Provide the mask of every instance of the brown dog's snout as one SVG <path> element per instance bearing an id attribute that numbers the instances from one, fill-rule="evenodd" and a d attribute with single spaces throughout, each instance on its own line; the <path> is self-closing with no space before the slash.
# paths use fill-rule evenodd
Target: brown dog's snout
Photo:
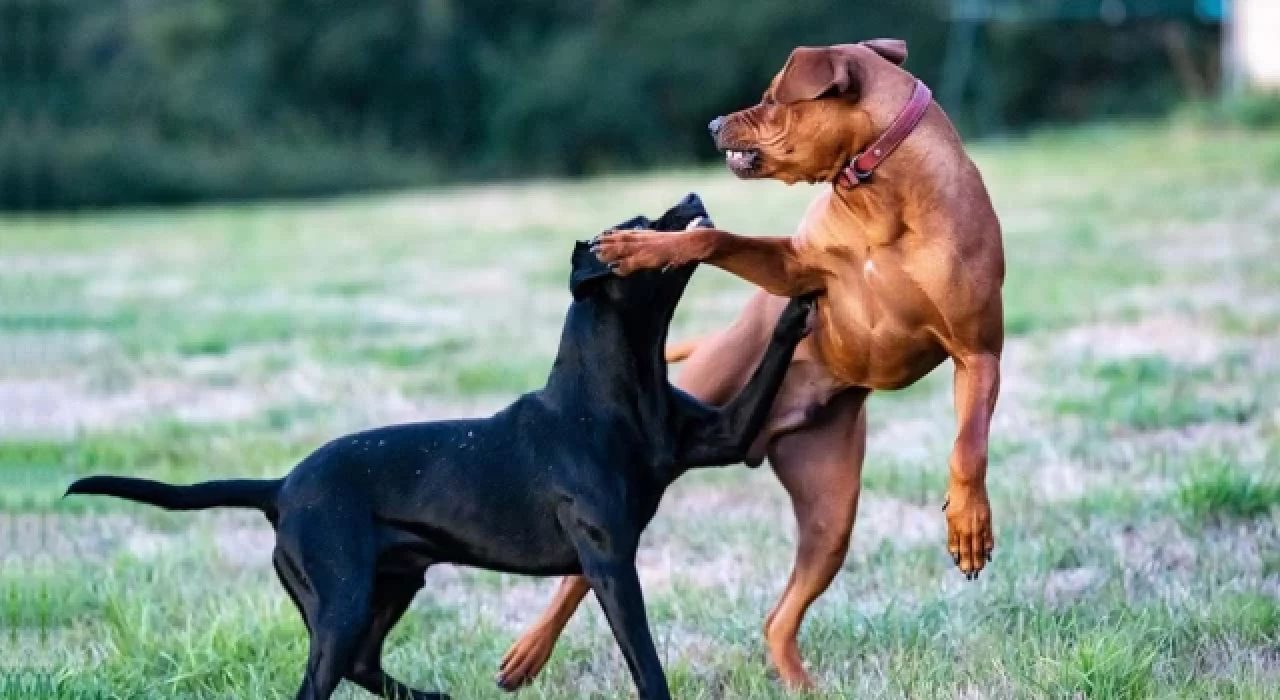
<path id="1" fill-rule="evenodd" d="M 719 116 L 714 119 L 708 124 L 708 128 L 712 137 L 718 137 L 719 133 L 723 127 L 726 120 L 724 116 Z"/>

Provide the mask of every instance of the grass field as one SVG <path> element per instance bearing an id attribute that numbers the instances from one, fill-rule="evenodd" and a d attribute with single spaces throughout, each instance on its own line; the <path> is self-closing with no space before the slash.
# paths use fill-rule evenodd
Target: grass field
<path id="1" fill-rule="evenodd" d="M 699 191 L 720 225 L 746 233 L 789 233 L 812 190 L 738 181 L 719 169 L 563 184 L 535 183 L 306 203 L 104 213 L 0 224 L 0 530 L 4 537 L 2 697 L 118 698 L 286 698 L 296 690 L 306 652 L 303 626 L 270 571 L 271 530 L 256 513 L 172 515 L 105 499 L 59 500 L 72 477 L 93 472 L 129 473 L 179 481 L 282 474 L 302 455 L 337 433 L 392 421 L 481 414 L 542 383 L 565 310 L 570 243 L 640 211 L 655 214 L 689 190 Z M 810 615 L 801 641 L 826 697 L 1280 697 L 1280 136 L 1111 128 L 1049 134 L 974 148 L 1003 218 L 1008 259 L 1005 386 L 994 429 L 990 481 L 999 538 L 994 562 L 978 583 L 966 583 L 945 552 L 941 504 L 953 424 L 948 366 L 906 391 L 874 396 L 860 517 L 845 570 Z M 761 621 L 787 578 L 794 536 L 789 504 L 767 469 L 732 468 L 692 474 L 672 488 L 642 547 L 641 564 L 653 626 L 677 698 L 783 698 L 762 656 Z M 499 697 L 490 679 L 501 652 L 548 601 L 554 582 L 440 567 L 392 638 L 387 667 L 415 685 L 469 698 Z M 523 698 L 628 697 L 631 682 L 593 602 L 578 613 L 545 673 Z M 677 319 L 675 336 L 716 328 L 732 318 L 751 289 L 717 270 L 699 271 Z M 340 697 L 367 697 L 347 686 Z"/>

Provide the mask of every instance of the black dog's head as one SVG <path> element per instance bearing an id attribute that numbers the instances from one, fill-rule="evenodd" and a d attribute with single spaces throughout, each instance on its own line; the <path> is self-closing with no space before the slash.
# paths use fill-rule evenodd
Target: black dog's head
<path id="1" fill-rule="evenodd" d="M 573 251 L 570 289 L 576 301 L 593 300 L 605 301 L 621 310 L 637 310 L 669 319 L 697 266 L 697 262 L 664 270 L 643 270 L 621 277 L 614 275 L 605 263 L 600 262 L 591 250 L 588 242 L 578 241 Z M 658 231 L 682 231 L 692 227 L 710 227 L 714 225 L 696 193 L 690 193 L 656 220 L 640 216 L 616 225 L 613 229 L 644 229 Z"/>

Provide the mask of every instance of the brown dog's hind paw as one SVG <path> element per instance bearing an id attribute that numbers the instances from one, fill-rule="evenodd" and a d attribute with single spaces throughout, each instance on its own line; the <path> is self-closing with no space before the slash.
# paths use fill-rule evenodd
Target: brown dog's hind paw
<path id="1" fill-rule="evenodd" d="M 531 683 L 544 667 L 554 647 L 554 636 L 550 643 L 546 643 L 538 632 L 534 631 L 517 641 L 503 656 L 498 673 L 493 678 L 499 688 L 507 692 L 514 692 Z"/>

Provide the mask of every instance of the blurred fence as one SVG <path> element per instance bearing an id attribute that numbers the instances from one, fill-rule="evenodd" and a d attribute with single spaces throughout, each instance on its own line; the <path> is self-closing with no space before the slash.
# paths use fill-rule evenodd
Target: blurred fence
<path id="1" fill-rule="evenodd" d="M 714 115 L 752 103 L 792 48 L 891 35 L 909 40 L 908 68 L 935 86 L 962 129 L 972 135 L 1021 129 L 1039 123 L 1162 114 L 1180 101 L 1217 90 L 1219 26 L 1209 0 L 897 0 L 893 3 L 753 0 L 360 0 L 0 0 L 0 209 L 44 209 L 318 194 L 446 181 L 582 174 L 694 162 L 714 156 L 703 125 Z"/>

